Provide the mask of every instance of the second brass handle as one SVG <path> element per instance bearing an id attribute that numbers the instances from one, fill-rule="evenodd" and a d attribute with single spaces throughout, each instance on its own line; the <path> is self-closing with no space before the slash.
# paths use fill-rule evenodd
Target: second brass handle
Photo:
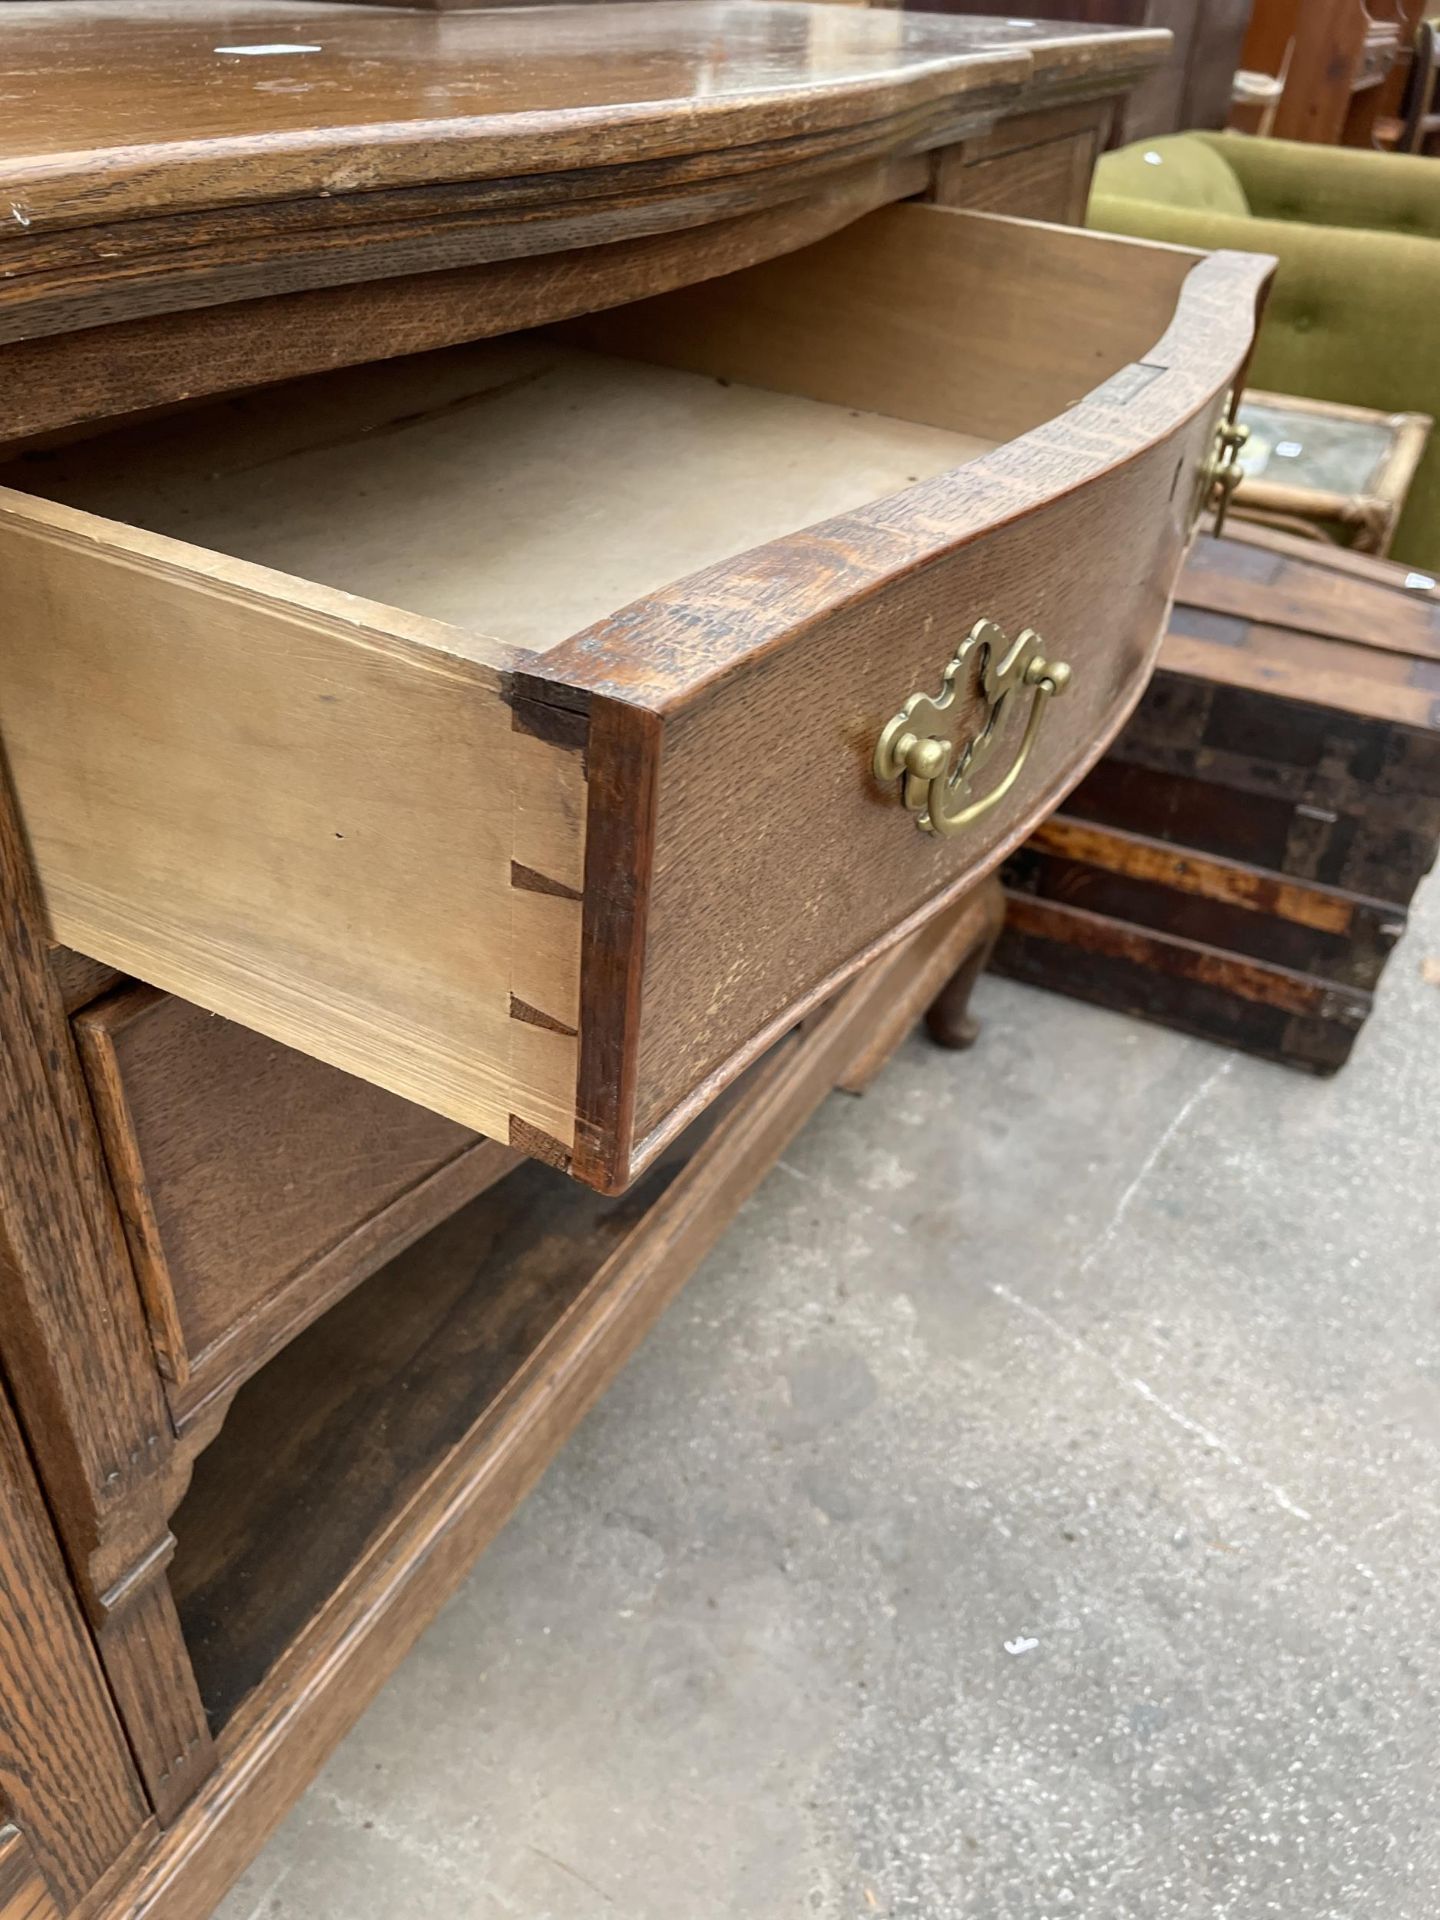
<path id="1" fill-rule="evenodd" d="M 1218 537 L 1222 533 L 1232 499 L 1244 476 L 1241 453 L 1249 438 L 1249 428 L 1235 420 L 1223 419 L 1217 430 L 1215 448 L 1208 470 L 1207 495 L 1215 500 L 1213 534 Z"/>

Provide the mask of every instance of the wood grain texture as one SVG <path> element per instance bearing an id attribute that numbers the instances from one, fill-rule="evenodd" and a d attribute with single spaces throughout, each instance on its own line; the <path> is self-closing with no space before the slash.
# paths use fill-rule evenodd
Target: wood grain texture
<path id="1" fill-rule="evenodd" d="M 1358 648 L 1402 655 L 1413 661 L 1440 662 L 1440 589 L 1424 575 L 1405 568 L 1377 566 L 1368 572 L 1338 566 L 1312 543 L 1291 539 L 1262 547 L 1230 536 L 1222 542 L 1203 536 L 1196 544 L 1176 590 L 1182 605 L 1266 629 L 1285 629 Z M 1331 669 L 1382 680 L 1386 663 L 1330 647 Z"/>
<path id="2" fill-rule="evenodd" d="M 813 251 L 802 278 L 780 261 L 755 270 L 753 295 L 728 282 L 581 324 L 582 336 L 725 376 L 793 385 L 814 397 L 954 423 L 976 385 L 981 430 L 1021 436 L 935 481 L 688 579 L 545 656 L 546 668 L 607 696 L 661 707 L 665 717 L 643 996 L 634 1152 L 621 1180 L 790 1017 L 905 925 L 984 875 L 1086 770 L 1138 699 L 1163 628 L 1167 585 L 1179 563 L 1217 408 L 1245 359 L 1267 264 L 1239 257 L 1137 259 L 1124 283 L 1129 315 L 1118 316 L 1112 265 L 1075 279 L 1060 269 L 1088 237 L 925 206 L 889 209 Z M 981 614 L 1014 632 L 1032 622 L 1077 670 L 1071 690 L 1049 718 L 1032 769 L 999 811 L 957 844 L 920 835 L 867 772 L 875 737 L 913 689 L 936 685 L 946 657 Z M 974 340 L 960 262 L 974 263 L 992 268 Z M 1039 295 L 1052 278 L 1077 290 L 1063 312 Z M 1033 379 L 996 377 L 1011 349 Z M 1054 355 L 1024 337 L 1050 318 Z M 1089 335 L 1080 320 L 1089 293 L 1102 320 Z M 1081 363 L 1112 377 L 1087 395 Z M 944 334 L 954 350 L 942 359 L 923 343 Z M 1156 343 L 1157 308 L 1174 316 Z M 892 266 L 907 298 L 893 300 Z"/>
<path id="3" fill-rule="evenodd" d="M 512 1168 L 516 1156 L 427 1111 L 153 988 L 131 985 L 79 1014 L 75 1027 L 156 1348 L 167 1358 L 172 1408 L 182 1426 L 215 1392 L 229 1392 L 277 1346 L 439 1218 Z"/>
<path id="4" fill-rule="evenodd" d="M 1023 893 L 1190 940 L 1273 965 L 1372 992 L 1405 926 L 1405 915 L 1389 903 L 1306 882 L 1237 861 L 1225 860 L 1139 833 L 1105 828 L 1061 814 L 1042 824 L 1004 868 L 1005 883 L 1012 893 Z"/>
<path id="5" fill-rule="evenodd" d="M 38 895 L 7 788 L 0 785 L 0 1278 L 0 1336 L 6 1371 L 109 1682 L 123 1708 L 142 1701 L 152 1717 L 126 1724 L 151 1802 L 162 1819 L 172 1816 L 213 1763 L 209 1737 L 163 1584 L 171 1540 L 165 1524 L 176 1494 L 174 1440 L 79 1068 L 48 960 Z"/>
<path id="6" fill-rule="evenodd" d="M 8 384 L 0 441 L 13 444 L 99 419 L 136 413 L 200 395 L 223 393 L 330 369 L 500 335 L 711 277 L 811 242 L 876 207 L 923 190 L 929 174 L 926 158 L 884 156 L 835 172 L 821 190 L 780 205 L 691 229 L 470 267 L 387 277 L 384 281 L 282 294 L 210 308 L 86 327 L 74 332 L 0 345 L 0 370 Z"/>
<path id="7" fill-rule="evenodd" d="M 1107 828 L 1136 829 L 1211 855 L 1405 907 L 1440 845 L 1440 668 L 1435 658 L 1438 590 L 1405 568 L 1238 525 L 1223 541 L 1201 539 L 1181 580 L 1155 679 L 1126 731 L 1069 802 L 1069 813 Z"/>
<path id="8" fill-rule="evenodd" d="M 986 439 L 573 347 L 541 332 L 347 371 L 136 426 L 92 442 L 30 455 L 0 475 L 65 504 L 310 580 L 324 581 L 459 629 L 477 625 L 506 644 L 542 651 L 667 582 L 813 521 L 850 509 L 988 449 Z M 513 787 L 537 800 L 517 811 L 512 865 L 577 887 L 584 849 L 558 808 L 540 808 L 551 750 L 583 751 L 584 725 L 563 738 L 511 710 Z"/>
<path id="9" fill-rule="evenodd" d="M 934 156 L 932 182 L 928 198 L 937 204 L 1081 226 L 1095 160 L 1109 142 L 1118 102 L 1103 100 L 1007 117 L 989 130 L 961 139 Z"/>
<path id="10" fill-rule="evenodd" d="M 60 1920 L 60 1912 L 35 1862 L 33 1852 L 22 1834 L 12 1825 L 0 1824 L 0 1920 Z"/>
<path id="11" fill-rule="evenodd" d="M 0 1920 L 40 1920 L 51 1892 L 68 1908 L 95 1882 L 142 1824 L 148 1810 L 8 1401 L 0 1388 Z"/>
<path id="12" fill-rule="evenodd" d="M 1318 1074 L 1333 1073 L 1346 1061 L 1371 1008 L 1371 995 L 1327 981 L 1256 962 L 1204 944 L 1121 922 L 1077 907 L 1023 896 L 1010 897 L 1006 926 L 991 965 L 1005 976 L 1050 988 Z"/>
<path id="13" fill-rule="evenodd" d="M 102 213 L 153 215 L 159 208 L 373 191 L 401 180 L 475 179 L 694 153 L 876 119 L 903 103 L 958 97 L 1000 74 L 1020 88 L 1120 87 L 1168 51 L 1165 34 L 1038 21 L 923 20 L 829 13 L 816 6 L 658 0 L 642 12 L 611 5 L 537 18 L 490 18 L 484 9 L 448 23 L 347 15 L 317 0 L 276 6 L 271 0 L 134 0 L 119 17 L 103 0 L 35 0 L 5 28 L 8 50 L 30 62 L 9 120 L 7 188 L 26 194 L 33 226 L 9 241 L 36 240 L 46 221 L 90 224 Z M 230 31 L 238 44 L 287 48 L 254 64 L 214 44 Z M 307 26 L 322 45 L 303 51 Z"/>
<path id="14" fill-rule="evenodd" d="M 705 382 L 706 450 L 718 401 L 755 424 L 706 513 L 674 514 L 667 462 L 625 461 L 625 437 L 605 429 L 606 386 L 578 388 L 584 419 L 565 414 L 561 461 L 525 457 L 542 490 L 496 552 L 494 612 L 541 654 L 22 495 L 5 496 L 0 528 L 23 645 L 8 668 L 4 720 L 57 938 L 492 1137 L 560 1162 L 580 1143 L 582 1178 L 620 1187 L 697 1106 L 877 947 L 984 873 L 1097 754 L 1143 683 L 1220 401 L 1247 350 L 1265 262 L 1184 252 L 920 205 L 885 209 L 805 253 L 582 327 L 623 352 L 605 379 L 671 410 L 663 367 Z M 473 401 L 486 400 L 486 446 L 542 417 L 549 375 L 524 360 L 514 381 L 370 428 L 412 432 L 403 501 L 336 513 L 323 492 L 363 460 L 344 423 L 310 468 L 284 466 L 285 396 L 225 427 L 239 462 L 193 421 L 159 428 L 161 454 L 201 444 L 208 482 L 146 507 L 211 539 L 257 541 L 256 486 L 278 507 L 289 477 L 310 480 L 264 554 L 325 576 L 382 565 L 412 500 L 423 504 L 403 561 L 443 620 L 486 625 L 485 550 L 461 535 L 443 488 Z M 1032 621 L 1080 668 L 1025 781 L 982 833 L 942 850 L 914 833 L 866 770 L 873 736 L 983 612 L 1014 628 Z M 756 501 L 792 512 L 816 409 L 827 410 L 819 474 L 859 506 L 792 536 L 787 518 L 738 525 L 719 561 L 664 543 Z M 547 506 L 565 450 L 587 478 L 581 525 L 600 542 L 593 563 Z M 617 719 L 586 751 L 516 720 L 516 708 Z M 560 644 L 536 612 L 554 598 L 599 622 Z M 815 768 L 792 747 L 799 712 L 829 744 Z M 140 486 L 144 441 L 98 472 Z M 1003 435 L 1006 445 L 900 492 L 895 477 L 933 473 Z M 764 778 L 764 804 L 737 808 L 737 770 Z M 642 891 L 666 903 L 640 961 Z M 660 749 L 638 751 L 640 709 L 660 718 Z M 163 716 L 166 788 L 150 778 L 158 714 Z M 786 479 L 779 496 L 743 474 L 759 460 Z M 715 868 L 713 822 L 729 818 L 727 867 Z M 625 508 L 611 536 L 596 500 Z M 683 444 L 676 464 L 705 471 Z"/>
<path id="15" fill-rule="evenodd" d="M 926 205 L 903 205 L 880 210 L 807 249 L 713 281 L 578 320 L 564 329 L 565 338 L 605 351 L 1001 442 L 1046 425 L 1153 349 L 1171 327 L 1200 256 L 1185 250 Z M 1227 332 L 1239 339 L 1249 319 L 1237 313 Z M 1064 324 L 1052 299 L 1064 288 Z"/>
<path id="16" fill-rule="evenodd" d="M 1076 225 L 1082 222 L 1099 147 L 1095 135 L 1087 132 L 975 163 L 948 174 L 944 189 L 933 196 L 937 204 Z"/>
<path id="17" fill-rule="evenodd" d="M 551 747 L 548 778 L 516 789 L 512 724 L 490 647 L 426 621 L 16 495 L 0 503 L 0 542 L 11 605 L 29 642 L 7 662 L 5 734 L 56 938 L 503 1140 L 513 1112 L 566 1143 L 573 1129 L 575 1041 L 512 1021 L 509 994 L 546 1009 L 574 1003 L 579 907 L 551 901 L 550 922 L 568 905 L 576 935 L 533 943 L 534 898 L 511 887 L 514 810 L 555 806 L 583 845 L 582 777 L 576 755 Z M 166 802 L 153 785 L 156 720 L 165 715 Z M 94 830 L 107 817 L 119 838 Z"/>
<path id="18" fill-rule="evenodd" d="M 604 1261 L 588 1274 L 566 1274 L 563 1245 L 526 1255 L 548 1273 L 549 1327 L 501 1286 L 487 1315 L 472 1238 L 445 1231 L 406 1256 L 417 1293 L 410 1350 L 395 1342 L 388 1379 L 397 1385 L 412 1363 L 427 1371 L 436 1452 L 426 1455 L 424 1416 L 415 1425 L 411 1460 L 396 1452 L 361 1556 L 236 1710 L 220 1737 L 221 1765 L 212 1787 L 160 1841 L 124 1887 L 81 1909 L 75 1920 L 203 1920 L 501 1525 L 792 1137 L 847 1068 L 903 978 L 891 964 L 855 984 L 754 1074 L 728 1111 L 638 1219 L 627 1199 L 615 1210 L 559 1185 L 547 1189 L 547 1207 L 593 1209 L 589 1248 Z M 228 1561 L 233 1581 L 242 1578 L 248 1541 L 218 1513 L 202 1518 L 203 1479 L 197 1479 L 192 1508 L 198 1581 L 185 1605 L 195 1604 Z M 501 1356 L 484 1360 L 485 1342 L 499 1337 L 515 1369 L 503 1386 L 492 1371 L 473 1392 L 432 1335 L 447 1318 L 478 1340 L 479 1376 Z M 317 1411 L 315 1441 L 362 1503 L 367 1495 L 343 1446 L 326 1452 L 326 1418 Z M 325 1405 L 342 1426 L 359 1412 L 335 1380 L 325 1383 Z M 361 1339 L 359 1359 L 383 1400 L 387 1377 L 376 1347 Z M 235 1586 L 235 1650 L 247 1630 L 242 1586 Z M 274 1494 L 258 1485 L 247 1496 L 255 1511 L 268 1510 Z M 216 1454 L 214 1471 L 222 1481 L 245 1478 Z M 364 1315 L 363 1289 L 337 1311 Z M 495 1234 L 526 1236 L 520 1216 Z M 547 1177 L 533 1168 L 519 1177 L 535 1183 Z M 353 1506 L 338 1520 L 342 1529 L 357 1517 Z"/>
<path id="19" fill-rule="evenodd" d="M 446 20 L 317 4 L 277 7 L 264 0 L 146 0 L 121 12 L 90 0 L 38 1 L 0 17 L 0 43 L 22 82 L 10 104 L 0 177 L 16 216 L 0 230 L 0 328 L 12 339 L 93 324 L 98 299 L 112 319 L 631 237 L 773 204 L 880 139 L 891 153 L 935 148 L 1018 98 L 1116 90 L 1164 54 L 1163 36 L 1012 22 L 937 21 L 755 1 L 659 0 L 650 5 L 456 13 Z"/>
<path id="20" fill-rule="evenodd" d="M 1155 679 L 1109 756 L 1005 866 L 1012 921 L 996 964 L 1018 976 L 1313 1071 L 1332 1071 L 1347 1058 L 1406 920 L 1406 902 L 1440 846 L 1440 744 L 1436 729 L 1435 586 L 1405 569 L 1242 528 L 1236 538 L 1200 540 L 1180 583 Z"/>

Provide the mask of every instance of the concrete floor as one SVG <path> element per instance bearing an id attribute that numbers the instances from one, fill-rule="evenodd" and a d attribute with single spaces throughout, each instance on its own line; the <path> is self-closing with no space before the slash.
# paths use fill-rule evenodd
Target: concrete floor
<path id="1" fill-rule="evenodd" d="M 1440 1258 L 1440 883 L 1421 902 L 1351 1066 L 1327 1084 L 999 981 L 980 988 L 986 1031 L 974 1055 L 946 1056 L 913 1039 L 866 1100 L 832 1099 L 223 1907 L 223 1920 L 865 1920 L 876 1914 L 929 1920 L 1432 1919 L 1440 1909 Z"/>

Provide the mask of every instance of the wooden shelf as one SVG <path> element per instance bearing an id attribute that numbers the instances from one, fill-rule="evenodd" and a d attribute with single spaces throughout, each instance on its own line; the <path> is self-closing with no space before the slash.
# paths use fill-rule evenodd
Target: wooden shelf
<path id="1" fill-rule="evenodd" d="M 189 1494 L 173 1522 L 178 1544 L 171 1583 L 207 1712 L 216 1731 L 344 1585 L 370 1549 L 399 1523 L 437 1468 L 484 1424 L 602 1269 L 669 1186 L 699 1142 L 687 1140 L 685 1148 L 623 1198 L 605 1201 L 537 1162 L 527 1164 L 441 1225 L 308 1329 L 241 1391 L 217 1440 L 200 1457 Z"/>
<path id="2" fill-rule="evenodd" d="M 993 887 L 966 897 L 880 961 L 766 1055 L 624 1196 L 604 1199 L 535 1162 L 524 1165 L 383 1268 L 286 1347 L 241 1389 L 172 1522 L 177 1545 L 169 1580 L 203 1702 L 229 1764 L 254 1769 L 276 1745 L 293 1739 L 296 1715 L 339 1737 L 483 1545 L 494 1535 L 792 1137 L 835 1085 L 863 1086 L 967 956 L 988 948 L 995 932 Z M 204 1796 L 188 1816 L 204 1832 Z"/>

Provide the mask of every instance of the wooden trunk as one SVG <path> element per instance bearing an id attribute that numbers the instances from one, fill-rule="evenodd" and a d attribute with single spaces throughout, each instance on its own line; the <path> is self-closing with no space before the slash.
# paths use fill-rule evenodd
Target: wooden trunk
<path id="1" fill-rule="evenodd" d="M 1004 870 L 1011 910 L 993 963 L 999 971 L 1315 1071 L 1333 1071 L 1349 1057 L 1414 892 L 1440 847 L 1440 595 L 1428 575 L 1238 526 L 1225 540 L 1202 539 L 1182 578 L 1155 678 L 1128 727 L 1059 814 L 1043 825 Z"/>

